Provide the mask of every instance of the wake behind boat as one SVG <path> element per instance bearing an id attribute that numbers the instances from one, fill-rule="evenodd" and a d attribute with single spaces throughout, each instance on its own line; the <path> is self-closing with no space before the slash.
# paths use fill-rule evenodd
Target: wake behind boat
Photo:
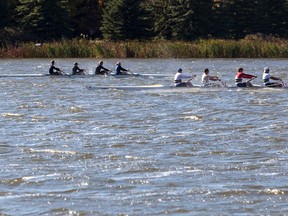
<path id="1" fill-rule="evenodd" d="M 0 74 L 0 77 L 42 77 L 51 76 L 50 74 Z"/>
<path id="2" fill-rule="evenodd" d="M 9 77 L 84 77 L 88 75 L 72 75 L 68 74 L 58 75 L 42 74 L 0 74 L 0 78 Z"/>

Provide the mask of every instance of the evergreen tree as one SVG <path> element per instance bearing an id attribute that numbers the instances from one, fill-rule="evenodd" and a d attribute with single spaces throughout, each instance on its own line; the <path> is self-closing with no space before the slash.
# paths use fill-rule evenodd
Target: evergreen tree
<path id="1" fill-rule="evenodd" d="M 71 27 L 69 23 L 69 20 L 67 8 L 65 7 L 66 3 L 64 0 L 60 1 L 56 0 L 19 0 L 19 6 L 17 6 L 19 24 L 23 29 L 24 32 L 29 34 L 35 39 L 41 40 L 45 40 L 58 39 L 62 37 L 69 37 L 71 32 Z"/>
<path id="2" fill-rule="evenodd" d="M 204 0 L 200 1 L 194 0 L 170 0 L 166 1 L 162 0 L 157 0 L 153 5 L 154 14 L 156 15 L 154 18 L 154 30 L 158 37 L 167 39 L 184 40 L 188 40 L 195 39 L 199 37 L 207 37 L 210 32 L 210 27 L 212 8 L 212 0 Z"/>
<path id="3" fill-rule="evenodd" d="M 100 28 L 101 24 L 102 10 L 100 3 L 102 2 L 98 0 L 72 0 L 70 1 L 69 2 L 69 6 L 71 13 L 70 15 L 73 26 L 75 30 L 74 35 L 78 36 L 81 34 L 83 34 L 93 38 L 100 37 L 101 35 Z"/>
<path id="4" fill-rule="evenodd" d="M 212 9 L 213 10 L 212 15 L 211 27 L 211 31 L 212 37 L 219 38 L 228 38 L 230 39 L 234 37 L 234 36 L 231 31 L 232 28 L 233 30 L 233 14 L 230 10 L 232 2 L 228 0 L 227 1 L 219 0 L 218 1 L 214 1 Z"/>
<path id="5" fill-rule="evenodd" d="M 233 22 L 230 31 L 234 38 L 239 39 L 244 37 L 249 34 L 253 34 L 254 32 L 255 9 L 257 5 L 257 1 L 245 0 L 235 0 L 229 5 L 229 9 L 231 14 L 231 17 Z"/>
<path id="6" fill-rule="evenodd" d="M 257 33 L 261 33 L 265 35 L 278 35 L 282 37 L 287 37 L 288 35 L 288 10 L 287 6 L 288 2 L 285 0 L 262 0 L 257 3 L 257 7 L 255 23 L 255 32 Z"/>
<path id="7" fill-rule="evenodd" d="M 9 17 L 8 19 L 9 15 L 8 6 L 7 0 L 1 0 L 0 3 L 0 12 L 1 10 L 0 17 L 0 29 L 1 29 L 7 26 L 9 22 Z"/>
<path id="8" fill-rule="evenodd" d="M 190 0 L 191 8 L 193 12 L 193 22 L 195 27 L 193 32 L 192 32 L 194 36 L 193 38 L 197 37 L 206 38 L 211 33 L 211 29 L 212 25 L 211 26 L 213 14 L 213 0 L 200 0 L 202 1 L 196 0 Z"/>
<path id="9" fill-rule="evenodd" d="M 177 40 L 185 40 L 193 38 L 193 34 L 197 31 L 196 28 L 194 20 L 195 20 L 194 11 L 192 10 L 192 6 L 190 1 L 188 0 L 171 0 L 169 5 L 165 5 L 168 6 L 165 10 L 168 16 L 167 24 L 169 25 L 172 31 L 172 34 L 167 36 Z"/>
<path id="10" fill-rule="evenodd" d="M 105 7 L 103 17 L 101 28 L 102 34 L 105 39 L 117 40 L 136 39 L 146 39 L 149 35 L 149 22 L 147 18 L 147 12 L 143 8 L 140 0 L 110 0 Z"/>

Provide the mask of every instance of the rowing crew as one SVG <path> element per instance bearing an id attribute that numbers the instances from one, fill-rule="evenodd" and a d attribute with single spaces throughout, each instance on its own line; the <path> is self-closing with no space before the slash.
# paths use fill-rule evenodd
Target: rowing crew
<path id="1" fill-rule="evenodd" d="M 243 67 L 239 68 L 237 73 L 235 77 L 235 83 L 236 87 L 253 87 L 251 81 L 254 79 L 258 77 L 256 76 L 244 73 Z M 184 73 L 182 73 L 182 69 L 180 67 L 174 77 L 175 88 L 176 87 L 192 87 L 193 85 L 190 81 L 197 76 L 195 75 L 191 75 Z M 209 75 L 209 70 L 210 69 L 206 68 L 202 76 L 201 80 L 204 87 L 224 87 L 227 85 L 226 84 L 222 82 L 220 78 L 216 76 Z M 262 77 L 264 86 L 269 87 L 283 87 L 284 85 L 282 80 L 278 77 L 273 76 L 269 74 L 270 70 L 268 67 L 265 67 L 264 70 Z M 216 83 L 210 83 L 210 81 L 220 81 L 221 83 L 222 84 Z M 281 82 L 272 82 L 269 80 L 277 80 Z M 248 81 L 244 81 L 243 79 L 249 79 Z M 183 81 L 183 79 L 188 79 L 187 81 Z"/>
<path id="2" fill-rule="evenodd" d="M 51 65 L 49 69 L 49 74 L 52 75 L 65 75 L 65 73 L 59 68 L 55 67 L 55 62 L 53 59 L 51 62 Z M 75 61 L 74 66 L 72 69 L 72 75 L 86 75 L 85 71 L 83 70 L 85 69 L 79 69 L 77 61 L 76 63 Z"/>
<path id="3" fill-rule="evenodd" d="M 175 88 L 176 87 L 192 87 L 193 85 L 190 81 L 196 77 L 196 75 L 191 75 L 184 73 L 182 73 L 182 69 L 180 67 L 174 77 Z M 218 76 L 215 76 L 209 75 L 209 70 L 207 67 L 204 71 L 204 72 L 201 79 L 202 81 L 203 86 L 208 87 L 218 87 L 225 86 L 225 84 L 223 83 L 219 84 L 213 83 L 208 82 L 211 81 L 221 81 Z M 187 81 L 183 81 L 183 79 L 188 79 Z"/>
<path id="4" fill-rule="evenodd" d="M 106 75 L 111 71 L 103 66 L 103 62 L 104 61 L 100 60 L 95 70 L 95 75 Z M 59 68 L 55 67 L 55 61 L 53 60 L 52 59 L 51 64 L 49 71 L 49 74 L 52 75 L 65 75 L 65 73 Z M 116 70 L 115 75 L 125 75 L 130 74 L 128 69 L 126 69 L 121 66 L 121 62 L 118 62 L 116 63 L 115 72 Z M 84 69 L 79 68 L 77 61 L 76 63 L 75 61 L 74 66 L 72 69 L 72 75 L 87 75 Z"/>

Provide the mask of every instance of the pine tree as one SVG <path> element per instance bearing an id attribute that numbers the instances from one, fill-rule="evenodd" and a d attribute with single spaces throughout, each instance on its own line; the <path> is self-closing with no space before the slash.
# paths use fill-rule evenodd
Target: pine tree
<path id="1" fill-rule="evenodd" d="M 22 28 L 24 32 L 30 34 L 34 39 L 43 40 L 47 40 L 58 39 L 62 37 L 69 37 L 71 31 L 71 27 L 69 23 L 69 20 L 67 8 L 65 7 L 66 1 L 50 0 L 19 0 L 19 6 L 17 6 L 18 16 L 19 23 Z"/>
<path id="2" fill-rule="evenodd" d="M 190 40 L 195 39 L 199 37 L 207 37 L 210 31 L 210 27 L 212 7 L 212 0 L 204 0 L 200 1 L 192 0 L 157 0 L 153 5 L 154 14 L 156 15 L 154 18 L 154 30 L 159 38 L 171 39 L 178 40 Z"/>
<path id="3" fill-rule="evenodd" d="M 287 37 L 288 35 L 288 10 L 287 5 L 288 7 L 288 2 L 285 0 L 263 0 L 258 2 L 257 7 L 255 23 L 255 32 L 264 34 L 265 35 L 278 35 L 282 37 Z"/>
<path id="4" fill-rule="evenodd" d="M 105 39 L 115 40 L 138 39 L 145 39 L 149 34 L 149 23 L 147 19 L 147 12 L 143 8 L 141 4 L 142 0 L 110 0 L 105 7 L 103 17 L 101 28 L 102 34 Z"/>
<path id="5" fill-rule="evenodd" d="M 239 39 L 244 37 L 249 34 L 253 34 L 254 32 L 254 28 L 255 10 L 257 1 L 245 0 L 235 0 L 228 6 L 230 6 L 229 11 L 230 9 L 231 17 L 233 22 L 230 31 L 234 38 Z"/>
<path id="6" fill-rule="evenodd" d="M 0 12 L 1 10 L 0 17 L 0 29 L 1 29 L 9 25 L 9 21 L 10 21 L 9 15 L 12 15 L 10 14 L 9 13 L 9 9 L 8 0 L 0 0 Z"/>
<path id="7" fill-rule="evenodd" d="M 194 20 L 195 16 L 194 12 L 192 9 L 191 1 L 187 0 L 172 0 L 168 6 L 166 10 L 170 11 L 168 13 L 168 22 L 166 22 L 170 25 L 172 32 L 172 39 L 181 40 L 183 40 L 192 39 L 196 32 L 196 28 Z"/>
<path id="8" fill-rule="evenodd" d="M 78 36 L 82 34 L 93 38 L 100 37 L 101 35 L 100 28 L 101 24 L 102 10 L 99 0 L 72 0 L 70 1 L 69 2 L 69 6 L 71 13 L 70 15 L 72 23 L 75 30 L 74 35 Z"/>

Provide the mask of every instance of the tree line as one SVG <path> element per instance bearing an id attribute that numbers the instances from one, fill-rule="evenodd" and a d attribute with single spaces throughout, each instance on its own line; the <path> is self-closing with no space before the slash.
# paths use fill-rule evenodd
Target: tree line
<path id="1" fill-rule="evenodd" d="M 283 38 L 288 38 L 288 0 L 105 0 L 0 0 L 0 38 L 1 46 L 8 43 L 12 44 L 24 41 L 36 41 L 40 42 L 81 37 L 92 39 L 103 39 L 116 41 L 131 40 L 152 40 L 157 39 L 190 41 L 198 39 L 216 38 L 225 39 L 240 39 L 252 34 L 271 35 Z"/>

